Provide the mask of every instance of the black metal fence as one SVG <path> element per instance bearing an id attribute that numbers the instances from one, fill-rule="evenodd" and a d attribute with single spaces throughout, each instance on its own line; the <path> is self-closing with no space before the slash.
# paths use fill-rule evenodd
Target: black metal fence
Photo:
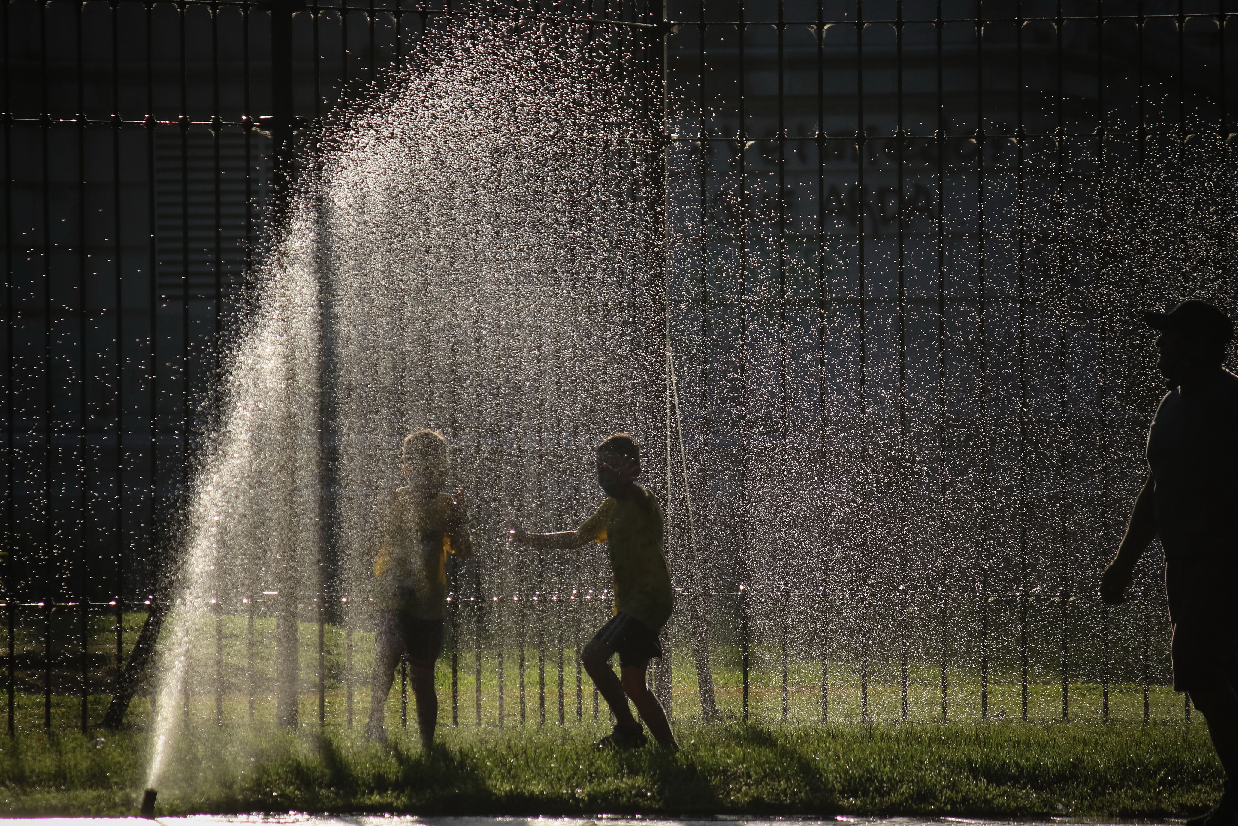
<path id="1" fill-rule="evenodd" d="M 810 593 L 863 596 L 888 587 L 880 554 L 937 538 L 969 561 L 967 576 L 943 568 L 940 555 L 913 556 L 899 575 L 972 596 L 973 609 L 934 613 L 922 637 L 901 647 L 902 709 L 907 709 L 908 662 L 939 662 L 943 717 L 950 661 L 976 665 L 981 716 L 988 716 L 990 665 L 1012 667 L 1025 712 L 1038 661 L 1059 662 L 1064 716 L 1081 640 L 1110 635 L 1109 613 L 1067 612 L 1090 594 L 1085 572 L 1112 548 L 1156 393 L 1150 363 L 1139 355 L 1134 304 L 1202 293 L 1235 307 L 1227 207 L 1216 213 L 1216 238 L 1183 240 L 1138 205 L 1159 185 L 1203 180 L 1207 191 L 1175 212 L 1194 233 L 1208 204 L 1228 195 L 1234 69 L 1228 9 L 1217 0 L 742 0 L 667 4 L 668 199 L 686 445 L 684 480 L 699 508 L 700 571 L 719 593 L 720 643 L 735 646 L 745 714 L 759 639 L 774 640 L 770 663 L 788 694 L 787 635 L 762 625 L 760 608 L 812 567 Z M 58 696 L 84 729 L 94 719 L 140 622 L 196 443 L 202 438 L 227 320 L 242 312 L 282 129 L 310 126 L 382 77 L 449 8 L 412 2 L 287 4 L 188 0 L 10 0 L 3 5 L 5 218 L 4 574 L 10 731 L 25 717 L 51 727 Z M 1165 679 L 1162 621 L 1131 619 L 1129 665 L 1148 717 L 1153 689 Z M 547 19 L 649 21 L 647 9 L 601 2 L 534 5 L 530 14 Z M 791 612 L 837 612 L 841 622 L 895 629 L 909 605 L 885 601 L 862 616 L 804 597 Z M 1029 655 L 1027 611 L 1051 602 L 1062 645 Z M 832 636 L 867 704 L 872 658 L 840 632 Z M 1156 618 L 1160 600 L 1149 564 L 1138 609 Z M 937 522 L 914 510 L 920 498 L 941 503 L 944 489 L 955 491 Z M 292 110 L 271 96 L 282 66 L 291 70 Z M 868 467 L 864 490 L 837 482 L 846 467 Z M 759 535 L 790 550 L 758 562 Z M 874 534 L 870 505 L 896 502 Z M 1107 666 L 1085 680 L 1109 694 Z M 476 692 L 481 716 L 481 637 L 478 631 Z M 458 646 L 451 665 L 453 693 L 462 674 Z M 319 629 L 319 666 L 331 646 Z M 831 681 L 820 678 L 823 715 Z"/>

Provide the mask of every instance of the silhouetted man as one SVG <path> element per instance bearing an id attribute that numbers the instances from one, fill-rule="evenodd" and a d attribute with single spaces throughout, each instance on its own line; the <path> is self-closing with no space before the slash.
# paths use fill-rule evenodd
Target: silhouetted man
<path id="1" fill-rule="evenodd" d="M 1223 368 L 1225 348 L 1233 337 L 1233 323 L 1221 310 L 1206 302 L 1191 300 L 1166 313 L 1147 313 L 1144 320 L 1158 332 L 1159 367 L 1171 389 L 1161 402 L 1149 432 L 1146 454 L 1150 472 L 1134 505 L 1129 525 L 1117 554 L 1102 576 L 1101 595 L 1107 603 L 1121 603 L 1136 561 L 1158 534 L 1165 553 L 1165 575 L 1173 633 L 1172 658 L 1175 690 L 1185 692 L 1208 723 L 1209 733 L 1226 776 L 1224 792 L 1216 810 L 1187 822 L 1193 826 L 1231 826 L 1238 823 L 1238 377 Z"/>

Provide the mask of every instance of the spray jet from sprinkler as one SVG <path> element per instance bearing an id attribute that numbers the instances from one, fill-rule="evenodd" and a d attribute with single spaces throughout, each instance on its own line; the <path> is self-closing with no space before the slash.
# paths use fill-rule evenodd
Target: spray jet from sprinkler
<path id="1" fill-rule="evenodd" d="M 152 788 L 148 788 L 144 792 L 140 810 L 140 817 L 148 819 L 155 819 L 155 804 L 157 795 L 157 791 Z"/>

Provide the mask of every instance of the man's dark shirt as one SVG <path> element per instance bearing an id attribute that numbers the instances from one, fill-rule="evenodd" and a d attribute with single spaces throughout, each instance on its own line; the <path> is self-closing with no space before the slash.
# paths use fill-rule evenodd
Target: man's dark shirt
<path id="1" fill-rule="evenodd" d="M 1222 369 L 1212 381 L 1184 397 L 1177 389 L 1163 397 L 1149 432 L 1147 455 L 1154 483 L 1156 524 L 1166 557 L 1166 579 L 1171 617 L 1175 623 L 1199 627 L 1238 629 L 1238 377 Z"/>

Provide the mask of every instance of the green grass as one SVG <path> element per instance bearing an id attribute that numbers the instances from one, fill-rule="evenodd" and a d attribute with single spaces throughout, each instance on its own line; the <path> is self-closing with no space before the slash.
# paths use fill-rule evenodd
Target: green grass
<path id="1" fill-rule="evenodd" d="M 683 751 L 674 756 L 653 748 L 625 754 L 598 753 L 590 745 L 602 730 L 591 726 L 510 729 L 443 729 L 441 750 L 424 756 L 411 735 L 394 722 L 390 747 L 368 745 L 349 732 L 301 733 L 235 726 L 209 727 L 177 740 L 168 770 L 160 782 L 159 814 L 256 811 L 594 814 L 604 812 L 671 814 L 765 813 L 831 815 L 839 813 L 1011 817 L 1159 818 L 1190 815 L 1206 808 L 1219 793 L 1221 775 L 1201 724 L 1026 724 L 1012 722 L 857 726 L 678 725 Z M 132 814 L 145 779 L 147 737 L 139 731 L 92 738 L 81 734 L 25 735 L 0 742 L 0 812 L 7 814 Z"/>

